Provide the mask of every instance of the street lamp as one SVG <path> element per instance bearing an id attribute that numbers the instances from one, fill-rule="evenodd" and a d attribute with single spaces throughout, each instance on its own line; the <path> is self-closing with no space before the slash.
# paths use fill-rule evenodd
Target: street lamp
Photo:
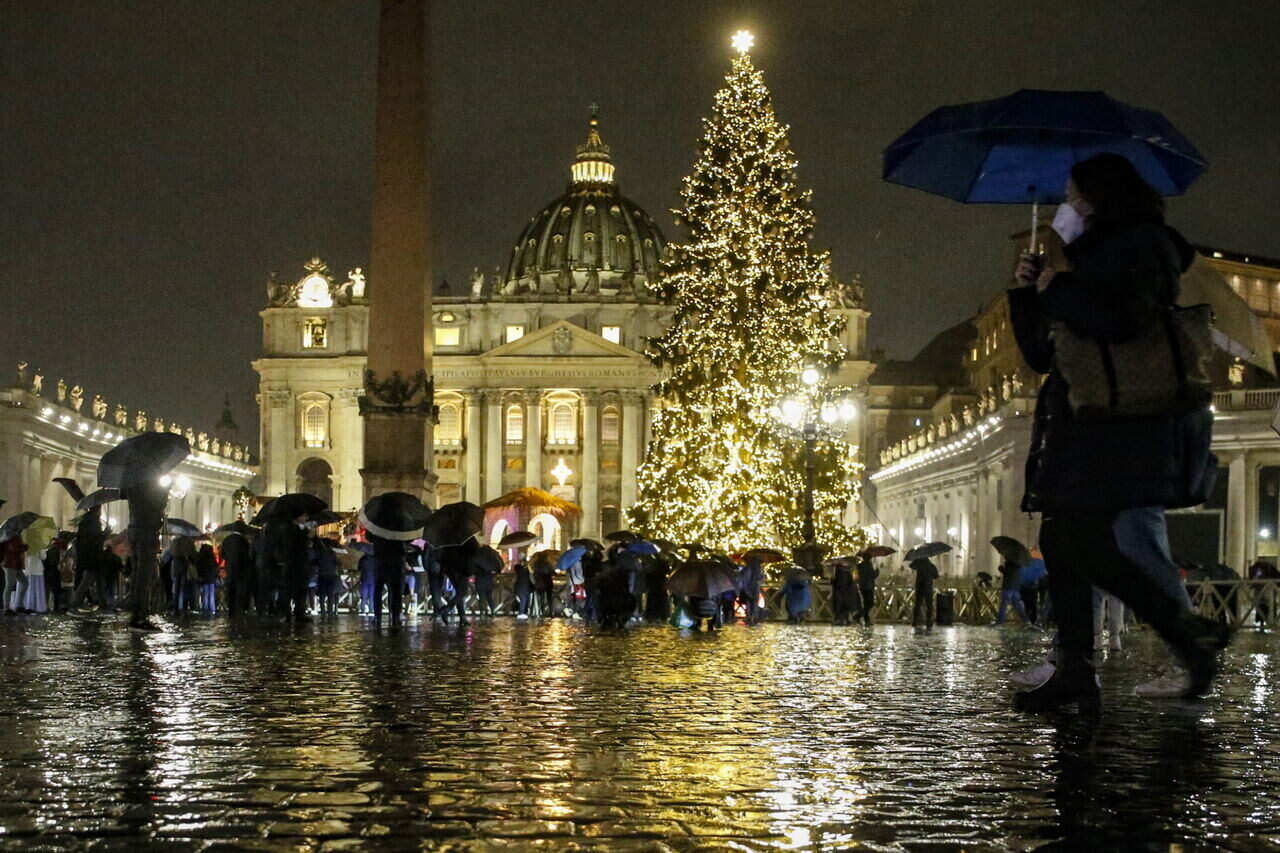
<path id="1" fill-rule="evenodd" d="M 844 427 L 857 417 L 857 407 L 851 398 L 825 399 L 822 387 L 825 376 L 818 366 L 810 365 L 803 368 L 799 378 L 806 391 L 802 395 L 787 397 L 772 408 L 774 417 L 793 430 L 804 441 L 804 469 L 805 481 L 803 507 L 804 517 L 802 532 L 803 543 L 794 549 L 798 560 L 807 570 L 813 571 L 821 561 L 822 549 L 816 540 L 814 495 L 816 466 L 816 443 L 823 437 L 837 438 L 841 436 Z"/>

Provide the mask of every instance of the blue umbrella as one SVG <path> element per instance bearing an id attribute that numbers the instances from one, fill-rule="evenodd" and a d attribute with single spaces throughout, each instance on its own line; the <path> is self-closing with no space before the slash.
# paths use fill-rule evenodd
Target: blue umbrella
<path id="1" fill-rule="evenodd" d="M 578 546 L 569 549 L 561 554 L 557 562 L 557 568 L 563 572 L 580 561 L 587 551 L 585 547 Z"/>
<path id="2" fill-rule="evenodd" d="M 641 540 L 630 543 L 626 546 L 626 550 L 631 553 L 639 555 L 655 555 L 661 552 L 659 547 L 653 543 Z"/>
<path id="3" fill-rule="evenodd" d="M 1033 203 L 1033 241 L 1036 233 L 1039 203 L 1061 203 L 1072 164 L 1106 151 L 1127 157 L 1146 181 L 1164 196 L 1180 195 L 1207 167 L 1205 159 L 1162 114 L 1126 105 L 1101 92 L 1023 89 L 1000 99 L 937 108 L 885 149 L 883 179 L 967 203 Z"/>

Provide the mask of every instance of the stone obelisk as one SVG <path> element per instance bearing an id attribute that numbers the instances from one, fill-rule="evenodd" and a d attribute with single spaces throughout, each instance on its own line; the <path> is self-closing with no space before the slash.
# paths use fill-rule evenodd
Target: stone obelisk
<path id="1" fill-rule="evenodd" d="M 361 471 L 366 499 L 386 491 L 408 491 L 434 506 L 436 476 L 432 473 L 432 430 L 435 420 L 430 321 L 431 289 L 428 249 L 427 158 L 428 0 L 381 0 L 376 99 L 374 180 L 369 298 L 368 360 L 360 409 L 364 420 L 364 466 Z"/>

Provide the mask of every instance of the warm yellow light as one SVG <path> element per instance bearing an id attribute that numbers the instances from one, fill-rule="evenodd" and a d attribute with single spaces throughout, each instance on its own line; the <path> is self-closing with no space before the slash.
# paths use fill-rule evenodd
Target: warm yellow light
<path id="1" fill-rule="evenodd" d="M 814 367 L 806 367 L 801 374 L 801 379 L 803 383 L 809 386 L 816 386 L 821 380 L 822 376 L 820 371 Z"/>
<path id="2" fill-rule="evenodd" d="M 567 478 L 572 475 L 573 471 L 567 466 L 563 457 L 558 460 L 557 466 L 549 471 L 557 480 L 559 486 L 564 486 Z"/>
<path id="3" fill-rule="evenodd" d="M 750 31 L 744 30 L 739 30 L 732 37 L 731 42 L 734 49 L 743 54 L 748 53 L 754 43 L 754 36 Z"/>

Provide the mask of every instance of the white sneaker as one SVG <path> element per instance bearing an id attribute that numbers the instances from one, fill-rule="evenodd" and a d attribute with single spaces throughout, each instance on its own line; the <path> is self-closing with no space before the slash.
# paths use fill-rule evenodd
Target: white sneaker
<path id="1" fill-rule="evenodd" d="M 1184 695 L 1188 689 L 1190 684 L 1187 672 L 1180 667 L 1174 666 L 1168 666 L 1156 678 L 1138 685 L 1134 689 L 1134 693 L 1140 697 L 1149 698 L 1178 698 Z"/>
<path id="2" fill-rule="evenodd" d="M 526 614 L 521 613 L 523 614 L 518 614 L 516 618 L 519 620 L 528 620 L 529 616 Z"/>
<path id="3" fill-rule="evenodd" d="M 1033 689 L 1045 683 L 1056 671 L 1056 665 L 1048 660 L 1034 667 L 1024 670 L 1011 673 L 1009 679 L 1013 685 L 1020 688 Z"/>

